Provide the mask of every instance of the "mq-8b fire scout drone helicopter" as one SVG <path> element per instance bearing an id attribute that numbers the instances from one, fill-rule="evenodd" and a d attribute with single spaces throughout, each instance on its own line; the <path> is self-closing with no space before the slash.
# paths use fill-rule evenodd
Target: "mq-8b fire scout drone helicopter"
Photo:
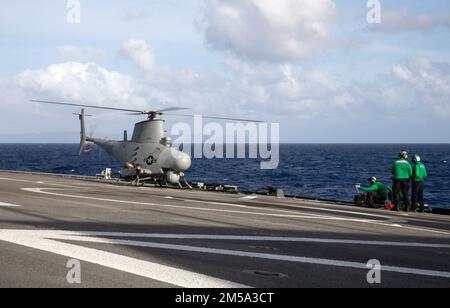
<path id="1" fill-rule="evenodd" d="M 47 104 L 60 105 L 76 107 L 83 107 L 80 114 L 78 114 L 81 125 L 81 137 L 79 151 L 80 156 L 83 152 L 87 143 L 93 143 L 97 145 L 122 164 L 121 178 L 130 179 L 136 175 L 136 167 L 140 166 L 142 172 L 139 176 L 145 181 L 155 181 L 160 184 L 167 183 L 182 187 L 180 181 L 184 176 L 184 172 L 188 170 L 191 166 L 191 160 L 190 156 L 172 147 L 172 143 L 170 138 L 165 136 L 165 131 L 164 126 L 165 120 L 161 117 L 167 112 L 185 110 L 190 108 L 184 108 L 174 107 L 156 111 L 146 111 L 108 107 L 74 104 L 58 102 L 37 100 L 31 100 L 31 102 Z M 101 109 L 105 110 L 127 112 L 131 115 L 145 115 L 149 119 L 135 124 L 132 140 L 128 140 L 127 131 L 124 131 L 124 137 L 122 141 L 118 141 L 93 138 L 86 135 L 85 120 L 85 108 Z M 203 117 L 212 119 L 251 122 L 261 122 L 259 121 L 247 120 L 217 117 Z"/>

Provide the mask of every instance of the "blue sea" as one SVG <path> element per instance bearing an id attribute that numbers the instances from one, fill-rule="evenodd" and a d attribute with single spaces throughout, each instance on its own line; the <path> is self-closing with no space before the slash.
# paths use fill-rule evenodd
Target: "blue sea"
<path id="1" fill-rule="evenodd" d="M 188 180 L 202 182 L 238 185 L 240 190 L 257 191 L 270 186 L 283 189 L 286 194 L 300 196 L 345 201 L 351 201 L 355 193 L 353 183 L 366 183 L 366 179 L 371 176 L 376 176 L 383 182 L 390 185 L 390 172 L 392 164 L 400 150 L 406 150 L 410 153 L 420 153 L 429 171 L 429 177 L 426 184 L 426 202 L 437 208 L 450 208 L 450 145 L 395 145 L 295 144 L 280 145 L 280 164 L 277 170 L 260 170 L 260 161 L 249 159 L 230 160 L 222 159 L 194 159 L 192 169 L 186 173 Z M 0 169 L 84 175 L 94 175 L 107 167 L 112 167 L 114 171 L 120 170 L 120 164 L 96 147 L 88 154 L 80 157 L 76 155 L 78 145 L 66 144 L 0 144 Z"/>

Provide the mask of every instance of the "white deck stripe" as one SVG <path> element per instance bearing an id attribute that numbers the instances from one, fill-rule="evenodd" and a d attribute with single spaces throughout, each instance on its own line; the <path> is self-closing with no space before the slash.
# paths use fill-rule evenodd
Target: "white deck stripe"
<path id="1" fill-rule="evenodd" d="M 26 183 L 41 184 L 46 184 L 46 185 L 62 187 L 69 188 L 83 188 L 85 187 L 67 185 L 54 183 L 50 182 L 46 182 L 29 180 L 17 179 L 0 177 L 0 181 L 9 181 Z"/>
<path id="2" fill-rule="evenodd" d="M 401 228 L 408 229 L 413 231 L 434 233 L 444 235 L 450 235 L 450 232 L 426 228 L 412 227 L 391 223 L 387 220 L 386 222 L 373 220 L 361 219 L 345 218 L 330 216 L 325 216 L 305 214 L 301 215 L 273 214 L 257 212 L 250 212 L 218 209 L 206 208 L 202 208 L 164 204 L 149 203 L 111 199 L 82 196 L 55 193 L 44 191 L 44 188 L 22 188 L 22 190 L 30 192 L 65 197 L 99 201 L 108 202 L 112 202 L 126 204 L 144 205 L 161 207 L 166 208 L 178 208 L 191 210 L 216 212 L 229 213 L 246 214 L 258 216 L 268 216 L 284 218 L 295 218 L 315 220 L 325 220 L 344 221 L 375 224 L 393 228 Z M 233 205 L 239 207 L 248 207 L 243 205 Z M 228 205 L 216 202 L 212 202 L 217 204 Z M 251 206 L 247 208 L 254 209 Z M 282 211 L 274 209 L 277 212 Z M 348 211 L 339 211 L 343 213 Z M 53 188 L 45 188 L 54 190 Z M 287 211 L 285 212 L 289 213 L 292 211 Z"/>
<path id="3" fill-rule="evenodd" d="M 358 216 L 376 217 L 377 218 L 392 219 L 392 217 L 384 215 L 375 214 L 369 213 L 365 213 L 353 211 L 339 210 L 335 209 L 323 208 L 307 206 L 287 204 L 282 205 L 294 208 L 300 208 L 313 210 L 327 212 L 347 214 L 350 214 Z M 36 183 L 35 181 L 7 178 L 0 177 L 0 181 L 1 180 L 32 183 Z M 47 182 L 45 183 L 54 186 L 66 187 L 71 188 L 85 188 L 83 187 L 65 185 Z M 247 207 L 249 206 L 227 203 L 215 202 L 216 205 L 222 205 L 242 207 Z M 189 201 L 201 203 L 211 203 L 211 202 L 200 200 L 189 200 Z M 310 215 L 321 216 L 315 214 L 304 214 L 306 215 Z M 326 204 L 332 206 L 337 206 L 332 204 Z M 120 188 L 126 188 L 124 187 L 117 187 Z"/>
<path id="4" fill-rule="evenodd" d="M 367 213 L 363 213 L 354 211 L 350 211 L 330 209 L 323 208 L 313 207 L 298 205 L 283 204 L 284 207 L 289 207 L 295 209 L 302 209 L 315 210 L 325 212 L 337 213 L 342 214 L 351 214 L 355 216 L 365 216 L 369 217 L 382 218 L 387 220 L 391 219 L 395 219 L 395 217 L 383 215 Z M 217 201 L 194 200 L 190 199 L 186 201 L 197 203 L 220 205 L 235 207 L 253 208 L 247 205 L 242 205 Z M 266 210 L 283 212 L 292 213 L 297 213 L 293 211 L 270 209 L 258 208 L 261 210 Z M 308 215 L 320 217 L 327 217 L 325 216 L 316 214 L 308 213 L 304 213 L 304 215 Z"/>
<path id="5" fill-rule="evenodd" d="M 436 248 L 450 248 L 450 244 L 425 243 L 411 242 L 400 242 L 378 241 L 353 240 L 341 239 L 313 238 L 289 237 L 248 236 L 218 235 L 199 235 L 177 234 L 156 234 L 134 233 L 101 232 L 82 232 L 82 236 L 105 237 L 120 237 L 135 238 L 180 239 L 207 240 L 245 241 L 285 242 L 294 242 L 334 244 L 366 245 L 377 246 L 407 247 Z M 62 232 L 57 236 L 80 236 L 80 232 Z M 55 233 L 52 232 L 45 236 L 51 236 Z"/>
<path id="6" fill-rule="evenodd" d="M 278 214 L 264 213 L 258 212 L 254 212 L 231 210 L 218 209 L 199 207 L 184 206 L 165 204 L 161 204 L 142 202 L 131 201 L 112 199 L 83 196 L 66 194 L 56 193 L 45 191 L 44 192 L 44 188 L 22 188 L 23 191 L 63 197 L 106 202 L 110 202 L 126 204 L 142 205 L 153 206 L 153 207 L 174 208 L 188 210 L 216 212 L 226 213 L 245 214 L 256 216 L 264 216 L 286 218 L 298 218 L 307 219 L 324 220 L 347 221 L 365 223 L 370 223 L 376 221 L 364 219 L 342 218 L 340 217 L 324 216 L 298 215 Z"/>
<path id="7" fill-rule="evenodd" d="M 20 205 L 13 204 L 0 202 L 0 207 L 20 207 Z"/>
<path id="8" fill-rule="evenodd" d="M 194 282 L 196 286 L 202 285 L 224 287 L 225 285 L 239 287 L 239 285 L 229 282 L 190 272 L 182 271 L 156 264 L 88 248 L 58 242 L 54 239 L 129 246 L 181 251 L 263 259 L 310 264 L 367 270 L 367 264 L 363 263 L 338 260 L 260 253 L 182 245 L 134 241 L 93 237 L 88 237 L 82 232 L 46 231 L 2 230 L 0 234 L 0 240 L 4 240 L 29 247 L 38 249 L 101 265 L 146 277 L 182 286 L 192 287 Z M 450 272 L 392 266 L 382 266 L 382 271 L 444 278 L 450 278 Z"/>
<path id="9" fill-rule="evenodd" d="M 314 258 L 293 256 L 257 253 L 220 249 L 209 248 L 181 245 L 166 244 L 123 240 L 110 240 L 94 238 L 78 237 L 75 240 L 82 241 L 109 244 L 132 246 L 154 248 L 182 251 L 203 253 L 224 255 L 233 256 L 255 258 L 302 263 L 340 267 L 362 269 L 367 270 L 367 263 L 361 263 L 337 260 Z M 382 266 L 382 271 L 394 272 L 407 274 L 411 274 L 436 277 L 450 278 L 450 272 L 445 272 L 428 270 L 413 268 L 407 268 L 392 266 Z"/>
<path id="10" fill-rule="evenodd" d="M 40 250 L 102 266 L 159 281 L 176 286 L 188 288 L 245 288 L 247 286 L 197 273 L 142 260 L 137 259 L 86 247 L 64 243 L 55 240 L 47 239 L 41 237 L 39 231 L 28 231 L 0 230 L 0 240 Z M 58 237 L 56 231 L 54 237 Z"/>
<path id="11" fill-rule="evenodd" d="M 238 199 L 242 200 L 252 200 L 257 199 L 257 196 L 246 196 Z"/>
<path id="12" fill-rule="evenodd" d="M 24 180 L 20 179 L 6 178 L 0 177 L 0 180 L 7 181 L 21 182 L 32 183 L 36 183 L 36 181 Z"/>

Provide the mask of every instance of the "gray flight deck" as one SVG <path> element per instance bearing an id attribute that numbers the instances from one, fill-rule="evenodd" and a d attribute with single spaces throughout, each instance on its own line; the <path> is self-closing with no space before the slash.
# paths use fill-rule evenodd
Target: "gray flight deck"
<path id="1" fill-rule="evenodd" d="M 212 287 L 259 287 L 263 288 L 310 287 L 450 287 L 450 217 L 430 214 L 408 214 L 358 208 L 323 202 L 195 191 L 114 185 L 59 176 L 4 172 L 0 172 L 0 287 Z M 67 262 L 73 258 L 81 262 L 81 284 L 70 285 L 67 281 Z M 366 278 L 369 270 L 366 265 L 372 258 L 381 262 L 381 284 L 369 284 Z"/>

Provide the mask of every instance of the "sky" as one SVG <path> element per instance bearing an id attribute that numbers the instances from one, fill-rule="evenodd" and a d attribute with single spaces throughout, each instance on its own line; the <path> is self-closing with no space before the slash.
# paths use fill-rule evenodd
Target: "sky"
<path id="1" fill-rule="evenodd" d="M 28 101 L 38 99 L 146 110 L 175 106 L 191 108 L 191 113 L 225 117 L 249 118 L 280 124 L 281 142 L 310 143 L 449 143 L 450 135 L 450 0 L 415 1 L 411 0 L 200 0 L 142 0 L 120 1 L 57 0 L 13 1 L 0 0 L 0 142 L 76 142 L 78 126 L 74 108 L 43 106 Z M 132 132 L 134 123 L 143 119 L 118 113 L 91 111 L 94 117 L 88 119 L 89 131 L 97 137 L 118 137 L 125 128 Z M 167 116 L 168 131 L 178 121 L 190 121 Z M 377 1 L 380 5 L 379 19 L 367 18 L 376 16 Z M 78 2 L 80 6 L 80 20 L 76 20 Z"/>

